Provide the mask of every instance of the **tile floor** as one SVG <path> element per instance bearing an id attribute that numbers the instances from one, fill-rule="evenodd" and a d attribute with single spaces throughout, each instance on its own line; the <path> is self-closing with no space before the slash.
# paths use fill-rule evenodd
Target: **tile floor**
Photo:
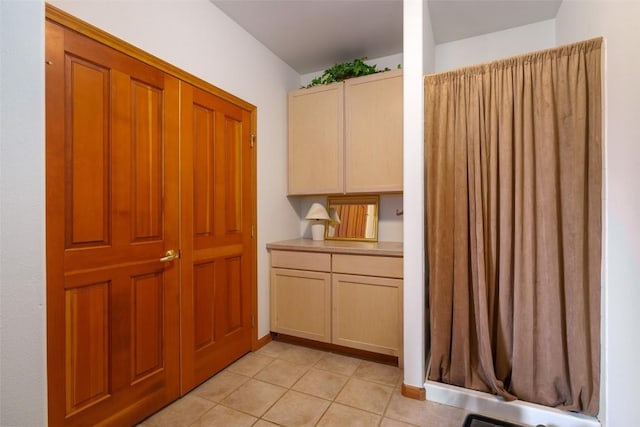
<path id="1" fill-rule="evenodd" d="M 254 353 L 249 353 L 185 396 L 144 421 L 139 427 L 191 427 L 218 426 L 222 427 L 251 426 L 261 427 L 272 426 L 300 427 L 307 426 L 374 426 L 389 427 L 412 426 L 439 427 L 461 427 L 466 413 L 460 409 L 444 405 L 405 398 L 401 395 L 402 371 L 396 367 L 280 342 L 273 341 Z"/>

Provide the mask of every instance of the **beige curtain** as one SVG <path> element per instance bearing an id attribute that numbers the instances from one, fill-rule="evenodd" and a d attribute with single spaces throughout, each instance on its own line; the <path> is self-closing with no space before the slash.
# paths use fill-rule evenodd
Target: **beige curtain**
<path id="1" fill-rule="evenodd" d="M 601 130 L 601 38 L 581 43 L 427 77 L 425 81 L 426 131 L 427 244 L 428 252 L 431 346 L 431 363 L 429 379 L 546 405 L 593 415 L 598 413 L 600 360 L 601 209 L 602 164 Z"/>

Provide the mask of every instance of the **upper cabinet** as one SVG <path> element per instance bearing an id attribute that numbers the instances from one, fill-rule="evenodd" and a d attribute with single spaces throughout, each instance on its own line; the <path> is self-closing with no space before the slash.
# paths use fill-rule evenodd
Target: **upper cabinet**
<path id="1" fill-rule="evenodd" d="M 344 83 L 333 84 L 289 92 L 288 99 L 288 194 L 293 195 L 342 193 L 344 188 L 343 170 L 344 160 Z"/>
<path id="2" fill-rule="evenodd" d="M 403 92 L 402 71 L 385 72 L 345 81 L 345 189 L 346 193 L 381 192 L 400 192 L 403 188 Z"/>
<path id="3" fill-rule="evenodd" d="M 350 79 L 340 83 L 292 91 L 288 95 L 289 112 L 288 157 L 288 195 L 300 195 L 402 192 L 402 71 L 398 70 Z"/>

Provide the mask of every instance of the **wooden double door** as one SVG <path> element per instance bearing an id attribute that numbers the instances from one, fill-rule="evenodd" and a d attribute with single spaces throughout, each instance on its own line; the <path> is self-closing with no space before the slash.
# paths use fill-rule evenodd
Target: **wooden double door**
<path id="1" fill-rule="evenodd" d="M 255 257 L 253 227 L 255 216 L 255 157 L 251 139 L 255 109 L 243 102 L 219 96 L 185 81 L 164 70 L 52 21 L 68 18 L 48 6 L 46 29 L 47 330 L 49 425 L 131 425 L 171 402 L 251 349 L 254 336 L 252 327 Z"/>

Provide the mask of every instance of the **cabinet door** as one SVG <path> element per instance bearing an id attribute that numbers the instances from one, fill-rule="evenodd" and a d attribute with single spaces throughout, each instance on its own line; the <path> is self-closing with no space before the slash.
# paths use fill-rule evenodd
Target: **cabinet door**
<path id="1" fill-rule="evenodd" d="M 332 281 L 333 308 L 332 319 L 332 340 L 334 344 L 395 356 L 400 356 L 402 329 L 402 280 L 397 279 L 341 274 L 333 274 Z"/>
<path id="2" fill-rule="evenodd" d="M 271 293 L 270 297 L 271 325 L 272 331 L 323 342 L 331 342 L 331 273 L 271 268 Z"/>
<path id="3" fill-rule="evenodd" d="M 391 71 L 345 81 L 345 128 L 346 132 L 345 149 L 345 189 L 347 193 L 378 192 L 402 192 L 403 174 L 403 95 L 402 71 Z"/>
<path id="4" fill-rule="evenodd" d="M 343 193 L 343 101 L 344 85 L 340 83 L 289 92 L 288 100 L 288 195 Z"/>

